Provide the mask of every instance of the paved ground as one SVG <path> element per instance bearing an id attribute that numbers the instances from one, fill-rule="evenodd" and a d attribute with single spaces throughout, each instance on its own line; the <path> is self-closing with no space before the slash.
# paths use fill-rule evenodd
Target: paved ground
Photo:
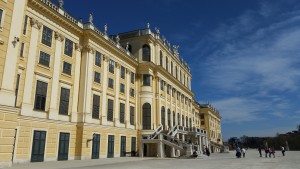
<path id="1" fill-rule="evenodd" d="M 300 152 L 291 152 L 293 151 L 286 152 L 286 156 L 283 157 L 279 151 L 276 152 L 276 158 L 260 158 L 256 150 L 248 150 L 246 153 L 246 158 L 239 159 L 235 158 L 235 154 L 234 152 L 219 154 L 212 154 L 212 156 L 208 158 L 192 159 L 164 159 L 142 158 L 132 158 L 128 157 L 124 158 L 117 158 L 109 159 L 74 161 L 51 162 L 35 163 L 21 164 L 13 165 L 12 169 L 79 169 L 118 169 L 122 168 L 127 169 L 154 169 L 152 168 L 164 169 L 219 169 L 217 168 L 224 169 L 300 169 Z"/>

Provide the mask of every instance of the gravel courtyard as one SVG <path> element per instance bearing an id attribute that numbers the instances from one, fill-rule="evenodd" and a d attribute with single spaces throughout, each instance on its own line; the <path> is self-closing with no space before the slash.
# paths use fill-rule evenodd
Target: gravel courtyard
<path id="1" fill-rule="evenodd" d="M 118 158 L 108 159 L 75 161 L 51 162 L 38 163 L 18 164 L 14 165 L 11 169 L 68 169 L 121 169 L 151 169 L 155 168 L 160 169 L 223 169 L 300 169 L 300 151 L 295 152 L 291 151 L 286 152 L 286 156 L 282 156 L 280 151 L 276 151 L 276 158 L 271 158 L 259 157 L 258 151 L 254 150 L 248 150 L 246 153 L 246 158 L 237 159 L 234 152 L 218 154 L 213 154 L 209 158 L 187 159 L 164 159 L 142 158 L 132 158 L 128 157 L 124 158 Z"/>

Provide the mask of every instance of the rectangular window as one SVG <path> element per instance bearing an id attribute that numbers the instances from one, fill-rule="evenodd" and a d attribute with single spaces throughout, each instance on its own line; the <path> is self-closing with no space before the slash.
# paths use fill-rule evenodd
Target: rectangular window
<path id="1" fill-rule="evenodd" d="M 72 66 L 73 65 L 67 62 L 63 62 L 63 73 L 70 75 L 71 75 Z"/>
<path id="2" fill-rule="evenodd" d="M 121 66 L 121 78 L 124 79 L 125 79 L 125 67 Z"/>
<path id="3" fill-rule="evenodd" d="M 97 119 L 99 119 L 99 115 L 100 103 L 100 96 L 94 94 L 93 97 L 93 105 L 92 114 L 92 118 Z"/>
<path id="4" fill-rule="evenodd" d="M 108 99 L 108 108 L 107 117 L 107 121 L 113 121 L 113 100 Z"/>
<path id="5" fill-rule="evenodd" d="M 167 85 L 167 94 L 170 94 L 170 85 Z"/>
<path id="6" fill-rule="evenodd" d="M 2 27 L 2 23 L 3 11 L 4 10 L 0 9 L 0 29 Z"/>
<path id="7" fill-rule="evenodd" d="M 173 62 L 171 60 L 171 73 L 173 76 Z"/>
<path id="8" fill-rule="evenodd" d="M 205 125 L 205 122 L 203 121 L 201 121 L 201 125 Z"/>
<path id="9" fill-rule="evenodd" d="M 120 91 L 121 93 L 125 93 L 125 85 L 121 83 L 120 86 Z"/>
<path id="10" fill-rule="evenodd" d="M 109 71 L 110 73 L 114 73 L 114 69 L 115 63 L 113 60 L 109 60 Z"/>
<path id="11" fill-rule="evenodd" d="M 23 34 L 25 35 L 27 31 L 28 17 L 26 14 L 25 18 L 23 30 Z M 0 15 L 0 17 L 1 17 L 1 16 Z"/>
<path id="12" fill-rule="evenodd" d="M 51 47 L 52 43 L 52 35 L 53 31 L 49 28 L 45 26 L 43 27 L 42 38 L 42 43 L 50 47 Z"/>
<path id="13" fill-rule="evenodd" d="M 169 71 L 168 66 L 168 57 L 166 57 L 166 70 Z"/>
<path id="14" fill-rule="evenodd" d="M 68 115 L 69 101 L 70 93 L 70 89 L 61 88 L 60 103 L 59 110 L 59 114 L 66 115 Z"/>
<path id="15" fill-rule="evenodd" d="M 134 111 L 134 107 L 132 106 L 130 106 L 130 125 L 134 125 L 134 113 L 135 115 Z"/>
<path id="16" fill-rule="evenodd" d="M 110 78 L 108 80 L 108 87 L 112 89 L 114 88 L 114 80 Z"/>
<path id="17" fill-rule="evenodd" d="M 36 88 L 35 100 L 34 109 L 39 110 L 45 111 L 46 100 L 47 96 L 47 86 L 48 84 L 44 82 L 40 81 L 37 81 Z"/>
<path id="18" fill-rule="evenodd" d="M 163 92 L 164 90 L 164 81 L 162 79 L 160 82 L 160 87 Z"/>
<path id="19" fill-rule="evenodd" d="M 120 157 L 125 157 L 126 155 L 126 136 L 121 136 L 121 142 L 120 153 Z"/>
<path id="20" fill-rule="evenodd" d="M 177 80 L 178 78 L 178 73 L 177 66 L 175 66 L 175 76 Z"/>
<path id="21" fill-rule="evenodd" d="M 33 135 L 32 144 L 31 158 L 31 162 L 43 162 L 44 160 L 45 151 L 46 139 L 46 131 L 39 131 L 35 130 Z"/>
<path id="22" fill-rule="evenodd" d="M 101 74 L 100 73 L 95 71 L 94 74 L 94 82 L 99 83 L 100 83 L 101 78 Z"/>
<path id="23" fill-rule="evenodd" d="M 133 88 L 131 88 L 130 91 L 130 96 L 133 97 L 134 97 L 135 93 Z"/>
<path id="24" fill-rule="evenodd" d="M 50 63 L 50 55 L 44 52 L 40 51 L 40 53 L 39 64 L 49 67 Z"/>
<path id="25" fill-rule="evenodd" d="M 124 123 L 125 121 L 125 104 L 124 103 L 120 103 L 120 123 Z"/>
<path id="26" fill-rule="evenodd" d="M 147 74 L 144 74 L 143 77 L 143 86 L 150 86 L 151 80 L 151 76 Z"/>
<path id="27" fill-rule="evenodd" d="M 96 50 L 95 61 L 95 65 L 96 65 L 100 67 L 101 67 L 101 53 L 97 51 Z"/>
<path id="28" fill-rule="evenodd" d="M 108 135 L 108 147 L 107 151 L 108 149 L 107 158 L 113 158 L 114 156 L 114 135 Z"/>
<path id="29" fill-rule="evenodd" d="M 25 43 L 23 41 L 21 44 L 20 55 L 20 57 L 24 57 L 24 53 Z"/>
<path id="30" fill-rule="evenodd" d="M 17 74 L 16 84 L 15 89 L 15 107 L 16 107 L 18 96 L 19 87 L 20 79 L 20 74 Z"/>
<path id="31" fill-rule="evenodd" d="M 132 137 L 131 140 L 131 151 L 134 152 L 136 151 L 136 137 Z M 135 152 L 134 155 L 135 157 Z M 132 156 L 133 156 L 133 155 L 132 154 Z"/>
<path id="32" fill-rule="evenodd" d="M 135 79 L 135 75 L 132 71 L 131 73 L 131 83 L 134 84 Z"/>
<path id="33" fill-rule="evenodd" d="M 200 119 L 204 119 L 204 114 L 201 114 L 200 117 Z"/>
<path id="34" fill-rule="evenodd" d="M 66 38 L 65 41 L 65 47 L 64 54 L 68 56 L 72 57 L 73 49 L 73 42 L 70 40 Z"/>

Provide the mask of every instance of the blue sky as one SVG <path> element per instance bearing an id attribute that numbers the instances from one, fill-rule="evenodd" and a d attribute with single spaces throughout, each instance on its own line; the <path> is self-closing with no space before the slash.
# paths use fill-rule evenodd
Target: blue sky
<path id="1" fill-rule="evenodd" d="M 108 24 L 108 34 L 114 34 L 142 28 L 149 22 L 152 29 L 159 27 L 162 34 L 173 44 L 180 46 L 179 53 L 191 67 L 192 75 L 192 88 L 199 102 L 204 103 L 208 101 L 220 111 L 223 118 L 222 123 L 223 138 L 227 139 L 232 136 L 275 136 L 277 132 L 284 133 L 295 129 L 300 122 L 300 1 L 296 0 L 193 0 L 111 0 L 107 1 L 87 0 L 65 0 L 64 8 L 73 16 L 87 21 L 89 13 L 93 13 L 95 25 L 103 31 L 104 24 Z"/>

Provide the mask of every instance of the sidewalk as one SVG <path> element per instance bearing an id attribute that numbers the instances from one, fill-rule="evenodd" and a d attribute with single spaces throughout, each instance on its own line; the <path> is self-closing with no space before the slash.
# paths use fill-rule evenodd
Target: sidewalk
<path id="1" fill-rule="evenodd" d="M 148 160 L 152 160 L 155 158 L 148 158 L 130 157 L 119 157 L 115 158 L 105 158 L 101 159 L 85 160 L 77 160 L 59 161 L 39 162 L 33 163 L 15 164 L 11 167 L 6 169 L 56 169 L 73 168 L 77 168 L 88 167 L 106 165 L 111 164 L 126 163 L 142 161 Z"/>

